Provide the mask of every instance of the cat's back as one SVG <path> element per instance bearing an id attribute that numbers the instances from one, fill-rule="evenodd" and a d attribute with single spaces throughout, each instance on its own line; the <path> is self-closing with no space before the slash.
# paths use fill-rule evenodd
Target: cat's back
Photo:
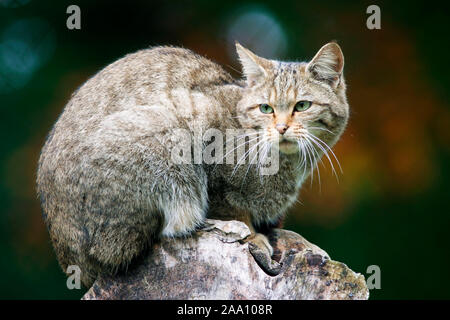
<path id="1" fill-rule="evenodd" d="M 44 163 L 46 158 L 53 163 L 56 159 L 71 157 L 77 162 L 79 157 L 89 149 L 96 150 L 110 138 L 114 144 L 119 144 L 118 139 L 131 139 L 152 134 L 162 125 L 166 128 L 171 127 L 195 127 L 199 125 L 208 125 L 210 118 L 219 118 L 221 112 L 227 112 L 224 100 L 231 100 L 228 89 L 223 88 L 232 83 L 232 91 L 239 95 L 239 89 L 235 89 L 237 82 L 219 65 L 187 49 L 172 47 L 154 47 L 129 54 L 107 66 L 84 83 L 71 97 L 49 135 L 42 152 L 40 163 Z M 210 116 L 219 113 L 217 117 Z"/>
<path id="2" fill-rule="evenodd" d="M 237 84 L 238 82 L 218 64 L 187 49 L 177 47 L 161 46 L 141 50 L 127 55 L 110 64 L 89 79 L 74 93 L 61 114 L 54 127 L 50 136 L 65 140 L 73 140 L 85 135 L 96 130 L 107 117 L 137 106 L 160 105 L 168 104 L 163 101 L 174 100 L 171 95 L 177 91 L 206 93 L 209 88 L 217 88 L 229 84 Z"/>
<path id="3" fill-rule="evenodd" d="M 66 107 L 67 111 L 77 111 L 89 114 L 91 119 L 93 114 L 106 115 L 122 110 L 131 105 L 147 105 L 159 95 L 167 93 L 175 89 L 201 90 L 206 87 L 236 82 L 221 66 L 187 49 L 175 47 L 154 47 L 129 54 L 104 68 L 85 83 L 74 95 Z"/>

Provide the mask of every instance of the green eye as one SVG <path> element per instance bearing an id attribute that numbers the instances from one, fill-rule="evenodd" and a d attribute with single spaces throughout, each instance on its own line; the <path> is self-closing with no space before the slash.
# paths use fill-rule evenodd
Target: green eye
<path id="1" fill-rule="evenodd" d="M 260 104 L 259 108 L 262 113 L 269 114 L 274 112 L 274 109 L 270 106 L 267 104 Z"/>
<path id="2" fill-rule="evenodd" d="M 304 111 L 310 108 L 312 103 L 309 101 L 300 101 L 298 102 L 297 102 L 294 108 L 295 111 L 299 112 Z"/>

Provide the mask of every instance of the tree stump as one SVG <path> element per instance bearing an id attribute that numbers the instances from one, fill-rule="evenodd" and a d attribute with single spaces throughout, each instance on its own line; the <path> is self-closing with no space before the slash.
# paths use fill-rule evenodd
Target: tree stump
<path id="1" fill-rule="evenodd" d="M 113 276 L 101 276 L 82 298 L 87 300 L 96 299 L 290 299 L 368 299 L 369 292 L 363 275 L 354 272 L 342 263 L 331 260 L 326 252 L 294 232 L 275 228 L 268 237 L 274 248 L 274 258 L 282 264 L 281 272 L 275 276 L 268 275 L 257 263 L 249 251 L 249 244 L 242 240 L 250 235 L 250 231 L 244 223 L 236 221 L 222 221 L 208 219 L 205 227 L 190 237 L 182 238 L 163 239 L 152 247 L 151 251 L 140 264 L 125 274 Z"/>

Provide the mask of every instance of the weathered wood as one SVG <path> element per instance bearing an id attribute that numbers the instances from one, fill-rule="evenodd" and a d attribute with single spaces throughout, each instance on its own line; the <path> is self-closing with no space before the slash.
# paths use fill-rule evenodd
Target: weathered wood
<path id="1" fill-rule="evenodd" d="M 369 294 L 364 277 L 350 270 L 345 264 L 331 260 L 326 252 L 294 232 L 279 229 L 275 229 L 269 236 L 275 251 L 275 258 L 282 263 L 281 273 L 275 276 L 270 276 L 261 269 L 249 251 L 249 244 L 242 240 L 251 234 L 248 227 L 241 222 L 231 221 L 207 220 L 207 226 L 191 237 L 161 240 L 139 266 L 130 271 L 125 275 L 99 278 L 84 296 L 83 299 L 292 299 L 367 299 Z"/>

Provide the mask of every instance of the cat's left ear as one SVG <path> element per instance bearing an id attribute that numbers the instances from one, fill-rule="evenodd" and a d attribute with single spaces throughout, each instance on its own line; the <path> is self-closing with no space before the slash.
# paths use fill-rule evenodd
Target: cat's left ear
<path id="1" fill-rule="evenodd" d="M 245 48 L 236 41 L 236 50 L 243 68 L 243 72 L 246 78 L 248 86 L 250 86 L 257 82 L 262 80 L 263 78 L 267 76 L 267 71 L 270 66 L 270 61 L 260 57 L 255 54 L 249 50 Z"/>
<path id="2" fill-rule="evenodd" d="M 343 75 L 344 61 L 344 57 L 341 49 L 337 43 L 332 42 L 323 46 L 309 63 L 307 66 L 306 70 L 310 73 L 312 77 L 320 81 L 324 81 L 334 88 L 336 88 L 339 84 Z"/>

